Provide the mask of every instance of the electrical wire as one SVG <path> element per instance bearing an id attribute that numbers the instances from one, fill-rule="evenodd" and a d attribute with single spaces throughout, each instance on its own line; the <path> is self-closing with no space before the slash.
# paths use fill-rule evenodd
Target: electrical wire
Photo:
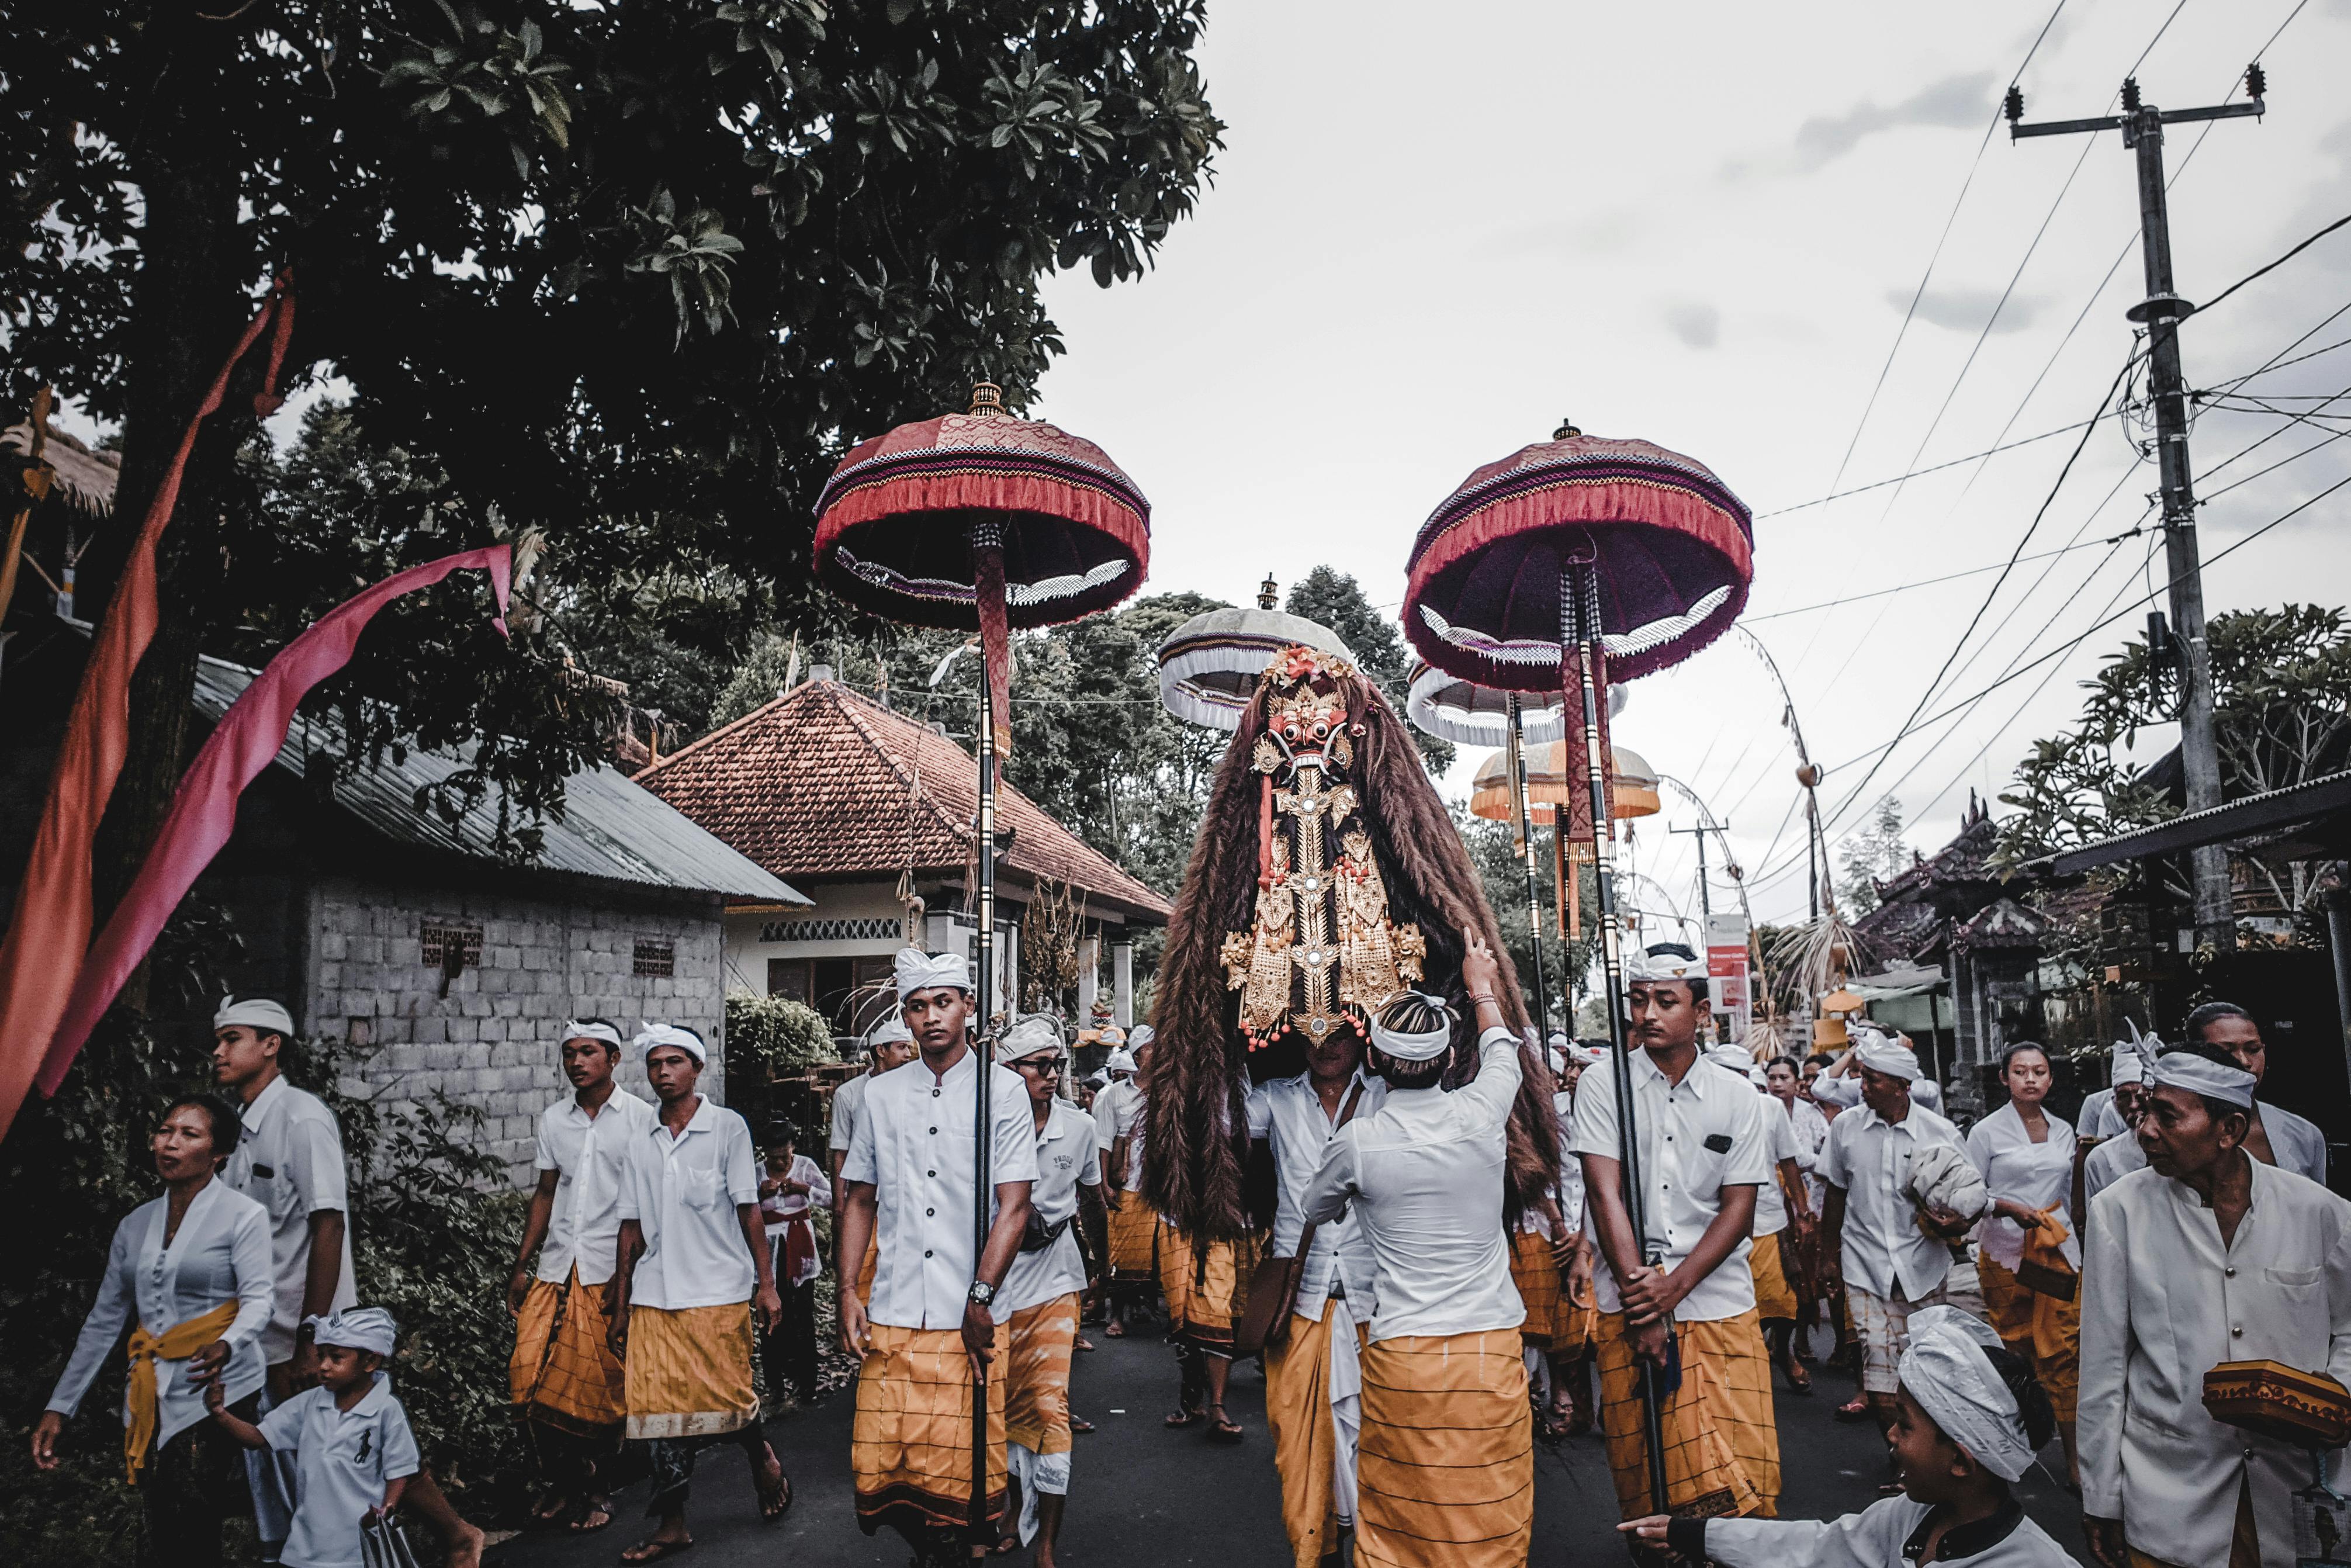
<path id="1" fill-rule="evenodd" d="M 2198 307 L 2196 314 L 2201 314 L 2210 310 L 2245 287 L 2291 260 L 2328 235 L 2351 224 L 2351 214 L 2347 214 L 2323 227 L 2271 262 L 2260 267 L 2221 291 L 2210 300 Z"/>

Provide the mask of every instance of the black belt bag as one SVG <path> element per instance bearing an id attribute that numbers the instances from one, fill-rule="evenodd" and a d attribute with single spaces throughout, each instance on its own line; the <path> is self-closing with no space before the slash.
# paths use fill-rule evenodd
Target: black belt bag
<path id="1" fill-rule="evenodd" d="M 1025 1254 L 1040 1252 L 1053 1245 L 1068 1228 L 1074 1216 L 1067 1217 L 1050 1225 L 1041 1222 L 1033 1207 L 1028 1215 L 1019 1251 Z"/>

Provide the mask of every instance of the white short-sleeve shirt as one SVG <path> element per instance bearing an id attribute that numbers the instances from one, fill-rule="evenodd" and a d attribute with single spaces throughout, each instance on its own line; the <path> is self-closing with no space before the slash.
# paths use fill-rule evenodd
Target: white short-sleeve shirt
<path id="1" fill-rule="evenodd" d="M 1761 1186 L 1773 1178 L 1763 1103 L 1748 1080 L 1698 1060 L 1675 1084 L 1644 1049 L 1629 1054 L 1648 1234 L 1645 1247 L 1669 1271 L 1686 1260 L 1720 1212 L 1722 1188 L 1731 1186 Z M 1700 1322 L 1734 1318 L 1755 1306 L 1748 1238 L 1743 1237 L 1718 1267 L 1693 1288 L 1675 1312 L 1676 1321 Z M 1622 1159 L 1613 1060 L 1605 1058 L 1584 1072 L 1577 1089 L 1575 1154 Z M 1624 1311 L 1617 1283 L 1604 1249 L 1594 1278 L 1595 1304 L 1605 1314 Z"/>
<path id="2" fill-rule="evenodd" d="M 1840 1261 L 1846 1284 L 1879 1298 L 1920 1301 L 1942 1285 L 1951 1267 L 1949 1244 L 1923 1231 L 1916 1222 L 1917 1208 L 1908 1193 L 1911 1165 L 1918 1150 L 1938 1143 L 1965 1149 L 1951 1123 L 1914 1102 L 1901 1123 L 1889 1124 L 1865 1105 L 1842 1113 L 1833 1124 L 1820 1162 L 1824 1180 L 1845 1192 Z"/>
<path id="3" fill-rule="evenodd" d="M 319 1098 L 279 1078 L 275 1079 L 243 1110 L 241 1142 L 222 1173 L 226 1185 L 260 1203 L 268 1214 L 272 1244 L 275 1311 L 262 1339 L 263 1358 L 271 1365 L 291 1360 L 302 1315 L 310 1250 L 309 1215 L 331 1210 L 345 1215 L 340 1281 L 327 1308 L 329 1312 L 357 1305 L 343 1145 L 337 1119 Z"/>
<path id="4" fill-rule="evenodd" d="M 877 1264 L 868 1308 L 872 1320 L 890 1326 L 934 1330 L 960 1327 L 975 1275 L 974 1227 L 977 1144 L 974 1127 L 979 1058 L 968 1048 L 942 1076 L 920 1058 L 872 1082 L 841 1175 L 843 1180 L 875 1187 Z M 1036 1138 L 1025 1082 L 1011 1068 L 989 1066 L 990 1187 L 1037 1179 Z M 997 1204 L 992 1189 L 987 1199 L 992 1224 Z"/>
<path id="5" fill-rule="evenodd" d="M 633 1143 L 626 1188 L 620 1201 L 619 1218 L 638 1220 L 646 1248 L 635 1265 L 631 1288 L 631 1305 L 674 1311 L 747 1301 L 756 1291 L 758 1274 L 737 1206 L 758 1203 L 759 1172 L 747 1125 L 741 1115 L 699 1095 L 699 1103 L 682 1136 L 673 1136 L 657 1112 Z"/>
<path id="6" fill-rule="evenodd" d="M 1250 1137 L 1268 1140 L 1275 1166 L 1277 1192 L 1271 1246 L 1275 1256 L 1294 1256 L 1302 1229 L 1305 1200 L 1337 1128 L 1314 1091 L 1310 1074 L 1271 1080 L 1250 1090 L 1247 1102 Z M 1357 1321 L 1367 1321 L 1376 1313 L 1376 1262 L 1361 1225 L 1352 1211 L 1318 1228 L 1301 1274 L 1295 1304 L 1296 1313 L 1319 1322 L 1335 1281 Z M 1374 1113 L 1385 1102 L 1387 1083 L 1358 1069 L 1341 1101 L 1343 1113 L 1348 1099 L 1360 1094 L 1353 1120 Z"/>
<path id="7" fill-rule="evenodd" d="M 349 1412 L 338 1409 L 333 1393 L 322 1385 L 306 1389 L 267 1413 L 259 1427 L 271 1449 L 295 1454 L 296 1482 L 294 1519 L 279 1560 L 285 1568 L 363 1568 L 361 1515 L 382 1503 L 389 1481 L 418 1473 L 419 1452 L 403 1408 L 392 1393 L 388 1376 L 379 1370 L 370 1389 Z"/>
<path id="8" fill-rule="evenodd" d="M 828 1141 L 828 1149 L 844 1152 L 850 1147 L 866 1092 L 873 1076 L 873 1069 L 847 1080 L 838 1086 L 831 1095 Z"/>
<path id="9" fill-rule="evenodd" d="M 1100 1186 L 1101 1177 L 1097 1126 L 1092 1118 L 1058 1097 L 1050 1102 L 1047 1126 L 1034 1137 L 1038 1174 L 1031 1187 L 1030 1201 L 1039 1222 L 1047 1227 L 1072 1220 L 1078 1209 L 1080 1186 Z M 1057 1238 L 1040 1251 L 1017 1253 L 1002 1283 L 996 1315 L 1001 1317 L 1086 1288 L 1083 1259 L 1074 1225 L 1067 1224 Z"/>
<path id="10" fill-rule="evenodd" d="M 1772 1171 L 1759 1186 L 1751 1238 L 1759 1238 L 1784 1231 L 1789 1222 L 1787 1202 L 1777 1175 L 1782 1160 L 1812 1163 L 1811 1153 L 1803 1148 L 1788 1116 L 1782 1113 L 1778 1099 L 1761 1092 L 1757 1096 L 1766 1113 L 1762 1118 L 1768 1142 L 1768 1157 Z"/>
<path id="11" fill-rule="evenodd" d="M 592 1117 L 570 1094 L 547 1106 L 539 1119 L 535 1169 L 559 1175 L 548 1234 L 540 1250 L 538 1278 L 560 1284 L 576 1266 L 581 1285 L 600 1285 L 609 1281 L 614 1270 L 621 1219 L 619 1207 L 633 1147 L 655 1117 L 653 1106 L 617 1087 Z"/>

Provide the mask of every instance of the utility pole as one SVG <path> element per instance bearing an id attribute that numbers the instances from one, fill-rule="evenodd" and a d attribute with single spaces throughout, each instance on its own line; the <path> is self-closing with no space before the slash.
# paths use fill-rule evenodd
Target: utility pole
<path id="1" fill-rule="evenodd" d="M 1695 834 L 1698 862 L 1698 883 L 1702 920 L 1710 917 L 1711 913 L 1705 845 L 1707 833 L 1711 830 L 1702 822 L 1699 827 L 1669 829 L 1668 832 Z"/>
<path id="2" fill-rule="evenodd" d="M 2180 746 L 2187 811 L 2219 806 L 2222 798 L 2189 445 L 2186 385 L 2180 364 L 2177 326 L 2197 308 L 2175 291 L 2162 152 L 2165 124 L 2261 116 L 2265 112 L 2265 76 L 2258 61 L 2244 73 L 2248 102 L 2167 111 L 2143 102 L 2136 78 L 2124 82 L 2120 116 L 2025 124 L 2022 89 L 2011 85 L 2004 107 L 2014 139 L 2117 130 L 2136 156 L 2147 298 L 2126 312 L 2128 319 L 2147 328 L 2150 395 L 2157 425 L 2162 513 L 2179 692 Z M 2215 844 L 2193 851 L 2194 915 L 2198 947 L 2225 950 L 2233 946 L 2234 915 L 2227 850 Z"/>

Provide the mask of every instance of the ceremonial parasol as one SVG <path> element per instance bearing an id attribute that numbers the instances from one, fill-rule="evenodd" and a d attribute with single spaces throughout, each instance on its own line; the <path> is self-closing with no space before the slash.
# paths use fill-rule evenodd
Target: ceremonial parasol
<path id="1" fill-rule="evenodd" d="M 1517 771 L 1523 776 L 1523 789 L 1514 789 L 1509 749 L 1496 751 L 1481 762 L 1473 778 L 1470 811 L 1481 819 L 1500 821 L 1518 820 L 1521 851 L 1526 862 L 1531 920 L 1537 921 L 1534 856 L 1527 825 L 1553 827 L 1555 881 L 1562 940 L 1581 936 L 1580 888 L 1568 865 L 1592 859 L 1587 841 L 1574 838 L 1579 806 L 1587 802 L 1582 773 L 1562 740 L 1537 748 Z M 1612 821 L 1657 814 L 1661 808 L 1659 780 L 1646 760 L 1625 747 L 1610 748 L 1609 790 Z"/>
<path id="2" fill-rule="evenodd" d="M 1228 731 L 1234 731 L 1273 657 L 1285 647 L 1301 645 L 1353 661 L 1353 653 L 1334 632 L 1310 619 L 1283 612 L 1274 608 L 1275 586 L 1269 577 L 1254 607 L 1217 609 L 1191 618 L 1168 636 L 1157 649 L 1162 704 L 1177 718 Z"/>
<path id="3" fill-rule="evenodd" d="M 838 594 L 869 612 L 914 624 L 979 631 L 985 657 L 979 711 L 976 964 L 981 1035 L 992 1020 L 997 764 L 1009 747 L 1009 630 L 1071 622 L 1123 601 L 1141 584 L 1149 562 L 1148 502 L 1102 449 L 1053 425 L 1008 416 L 996 384 L 975 386 L 970 412 L 904 424 L 852 448 L 830 478 L 819 500 L 814 549 L 819 572 Z M 991 1218 L 989 1052 L 978 1047 L 976 1097 L 975 1267 L 985 1251 Z M 977 1542 L 987 1528 L 986 1370 L 975 1370 L 970 1524 Z"/>
<path id="4" fill-rule="evenodd" d="M 1567 737 L 1571 758 L 1583 764 L 1591 823 L 1574 822 L 1577 836 L 1589 831 L 1595 862 L 1605 991 L 1614 1053 L 1624 1197 L 1635 1237 L 1647 1238 L 1624 1016 L 1621 932 L 1616 916 L 1604 718 L 1610 670 L 1627 679 L 1675 664 L 1721 634 L 1744 607 L 1752 576 L 1752 518 L 1747 507 L 1701 463 L 1645 441 L 1593 437 L 1563 423 L 1552 437 L 1475 471 L 1427 518 L 1412 547 L 1403 618 L 1407 638 L 1429 664 L 1460 678 L 1509 691 L 1580 693 L 1583 732 Z M 1641 1361 L 1650 1500 L 1657 1512 L 1667 1511 L 1657 1367 Z"/>

